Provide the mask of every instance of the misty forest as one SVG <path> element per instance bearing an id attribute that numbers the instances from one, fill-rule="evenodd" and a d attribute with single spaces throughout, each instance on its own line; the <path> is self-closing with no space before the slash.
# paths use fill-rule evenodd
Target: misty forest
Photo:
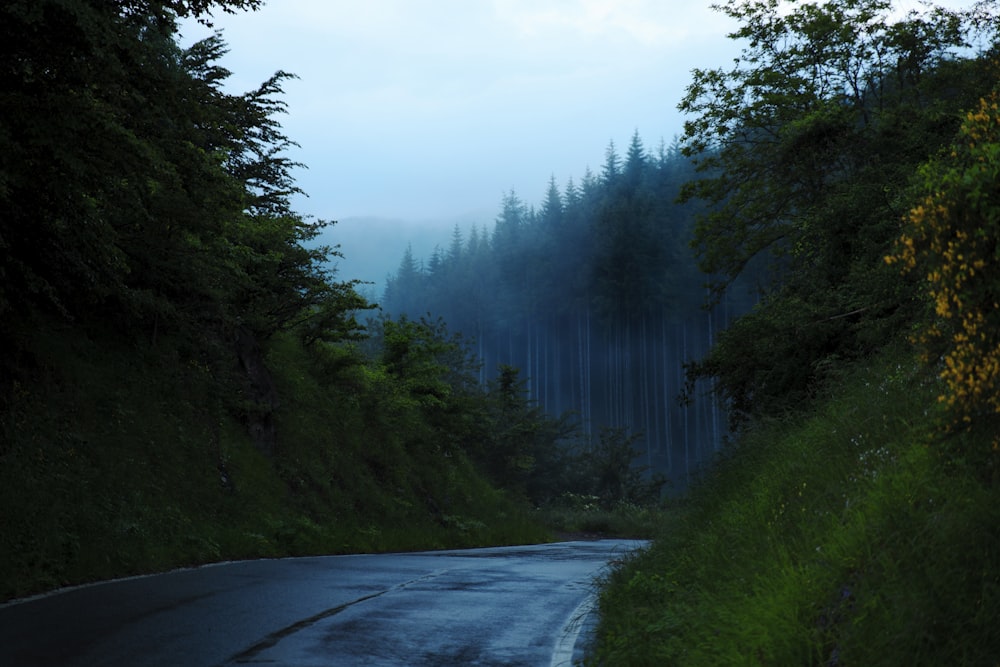
<path id="1" fill-rule="evenodd" d="M 698 204 L 677 202 L 683 184 L 696 176 L 690 160 L 674 145 L 649 154 L 636 131 L 623 158 L 611 142 L 599 176 L 586 168 L 578 186 L 571 176 L 562 190 L 552 177 L 545 200 L 536 207 L 523 202 L 514 191 L 505 195 L 493 225 L 459 229 L 428 258 L 416 258 L 409 249 L 388 281 L 380 306 L 391 317 L 442 319 L 451 331 L 464 335 L 480 363 L 479 383 L 495 381 L 502 367 L 517 368 L 527 394 L 544 411 L 577 423 L 587 443 L 610 431 L 623 434 L 632 442 L 640 465 L 665 477 L 672 489 L 683 489 L 700 462 L 708 460 L 721 446 L 728 427 L 726 416 L 707 381 L 688 388 L 684 367 L 707 353 L 717 332 L 751 306 L 756 296 L 752 275 L 741 276 L 740 284 L 714 300 L 689 248 Z"/>
<path id="2" fill-rule="evenodd" d="M 897 12 L 889 0 L 726 0 L 715 8 L 733 21 L 741 56 L 714 69 L 695 69 L 679 106 L 688 118 L 675 139 L 650 149 L 637 128 L 628 146 L 607 145 L 602 166 L 550 184 L 542 202 L 504 194 L 493 219 L 454 229 L 428 257 L 402 254 L 381 295 L 366 297 L 361 281 L 338 272 L 337 226 L 296 212 L 294 141 L 282 128 L 283 86 L 294 75 L 281 70 L 246 93 L 231 92 L 222 33 L 183 48 L 178 23 L 259 8 L 261 0 L 13 0 L 0 8 L 0 600 L 84 582 L 230 559 L 517 544 L 575 537 L 625 536 L 651 538 L 650 546 L 601 580 L 594 665 L 995 665 L 1000 644 L 1000 317 L 1000 13 L 997 1 Z"/>

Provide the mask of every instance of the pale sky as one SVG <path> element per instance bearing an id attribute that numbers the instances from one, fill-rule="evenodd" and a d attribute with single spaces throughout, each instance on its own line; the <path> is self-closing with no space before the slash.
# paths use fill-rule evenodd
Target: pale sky
<path id="1" fill-rule="evenodd" d="M 298 183 L 310 196 L 295 202 L 297 211 L 325 219 L 377 216 L 415 220 L 446 220 L 475 214 L 486 222 L 496 216 L 502 195 L 513 188 L 528 204 L 540 204 L 551 174 L 562 188 L 571 175 L 578 183 L 586 167 L 599 172 L 609 140 L 623 152 L 636 129 L 650 150 L 682 133 L 682 119 L 676 109 L 693 68 L 727 65 L 739 50 L 725 35 L 735 27 L 721 14 L 708 9 L 709 1 L 667 0 L 270 0 L 261 11 L 215 18 L 231 51 L 221 63 L 233 72 L 232 91 L 250 90 L 280 68 L 301 77 L 285 85 L 289 113 L 281 121 L 288 136 L 302 145 L 291 156 L 309 167 L 296 173 Z M 182 44 L 209 34 L 203 27 L 185 23 Z"/>

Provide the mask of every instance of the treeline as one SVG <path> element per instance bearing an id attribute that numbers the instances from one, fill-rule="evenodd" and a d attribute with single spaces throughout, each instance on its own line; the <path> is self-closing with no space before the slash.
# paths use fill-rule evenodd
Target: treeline
<path id="1" fill-rule="evenodd" d="M 636 131 L 623 158 L 611 142 L 599 176 L 587 169 L 578 186 L 571 177 L 561 191 L 553 176 L 539 208 L 524 203 L 514 191 L 504 196 L 493 227 L 455 228 L 450 243 L 422 261 L 407 250 L 396 273 L 388 279 L 381 307 L 390 314 L 433 314 L 470 339 L 482 364 L 480 381 L 486 383 L 502 364 L 520 368 L 530 398 L 551 415 L 571 412 L 586 433 L 596 433 L 604 426 L 634 434 L 644 464 L 682 486 L 696 467 L 719 448 L 726 429 L 726 417 L 701 387 L 694 393 L 703 399 L 684 404 L 684 365 L 705 355 L 717 332 L 751 304 L 752 290 L 732 291 L 709 308 L 705 277 L 698 272 L 690 247 L 696 205 L 676 203 L 683 184 L 694 176 L 693 165 L 674 147 L 663 146 L 650 155 Z"/>

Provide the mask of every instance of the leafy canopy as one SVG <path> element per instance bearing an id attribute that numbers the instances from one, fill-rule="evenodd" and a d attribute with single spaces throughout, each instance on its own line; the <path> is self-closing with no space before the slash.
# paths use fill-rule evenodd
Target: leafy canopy
<path id="1" fill-rule="evenodd" d="M 827 239 L 819 227 L 830 194 L 871 174 L 872 151 L 893 132 L 907 132 L 935 113 L 936 102 L 926 75 L 966 42 L 960 14 L 939 8 L 891 21 L 889 0 L 835 0 L 823 3 L 799 3 L 774 0 L 729 0 L 716 8 L 742 24 L 730 37 L 744 42 L 743 52 L 732 67 L 696 71 L 679 108 L 690 115 L 682 140 L 684 154 L 695 158 L 703 177 L 689 183 L 682 197 L 703 199 L 713 206 L 696 227 L 695 242 L 704 270 L 719 277 L 722 289 L 759 254 L 767 250 L 807 262 L 822 256 L 821 244 Z M 913 151 L 921 138 L 918 133 L 897 149 Z M 888 202 L 875 202 L 884 210 Z"/>
<path id="2" fill-rule="evenodd" d="M 989 44 L 997 32 L 989 2 L 965 12 L 929 7 L 895 19 L 887 0 L 833 0 L 821 4 L 771 0 L 730 0 L 717 8 L 741 24 L 731 36 L 745 44 L 733 67 L 696 71 L 680 107 L 689 114 L 681 149 L 696 162 L 701 176 L 685 185 L 682 200 L 700 199 L 709 205 L 696 224 L 693 244 L 718 296 L 737 276 L 750 274 L 759 281 L 763 295 L 758 309 L 729 327 L 707 359 L 691 367 L 692 377 L 714 377 L 738 419 L 765 410 L 781 410 L 815 394 L 826 374 L 842 360 L 865 357 L 908 328 L 917 315 L 914 283 L 904 280 L 881 261 L 898 234 L 898 221 L 908 208 L 910 182 L 916 170 L 935 150 L 949 143 L 960 122 L 959 114 L 994 84 L 986 59 L 973 55 L 968 45 L 981 37 Z"/>

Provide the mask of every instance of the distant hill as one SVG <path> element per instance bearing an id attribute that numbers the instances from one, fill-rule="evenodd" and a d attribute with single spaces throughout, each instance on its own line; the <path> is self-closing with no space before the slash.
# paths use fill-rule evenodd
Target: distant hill
<path id="1" fill-rule="evenodd" d="M 387 275 L 395 272 L 408 244 L 412 244 L 413 254 L 419 260 L 427 260 L 432 254 L 435 246 L 447 247 L 456 224 L 465 236 L 474 224 L 492 226 L 494 214 L 486 209 L 445 219 L 404 220 L 370 216 L 345 218 L 323 232 L 317 240 L 322 244 L 339 245 L 344 257 L 337 259 L 337 280 L 359 279 L 374 284 L 362 286 L 358 291 L 374 301 L 381 299 Z"/>

